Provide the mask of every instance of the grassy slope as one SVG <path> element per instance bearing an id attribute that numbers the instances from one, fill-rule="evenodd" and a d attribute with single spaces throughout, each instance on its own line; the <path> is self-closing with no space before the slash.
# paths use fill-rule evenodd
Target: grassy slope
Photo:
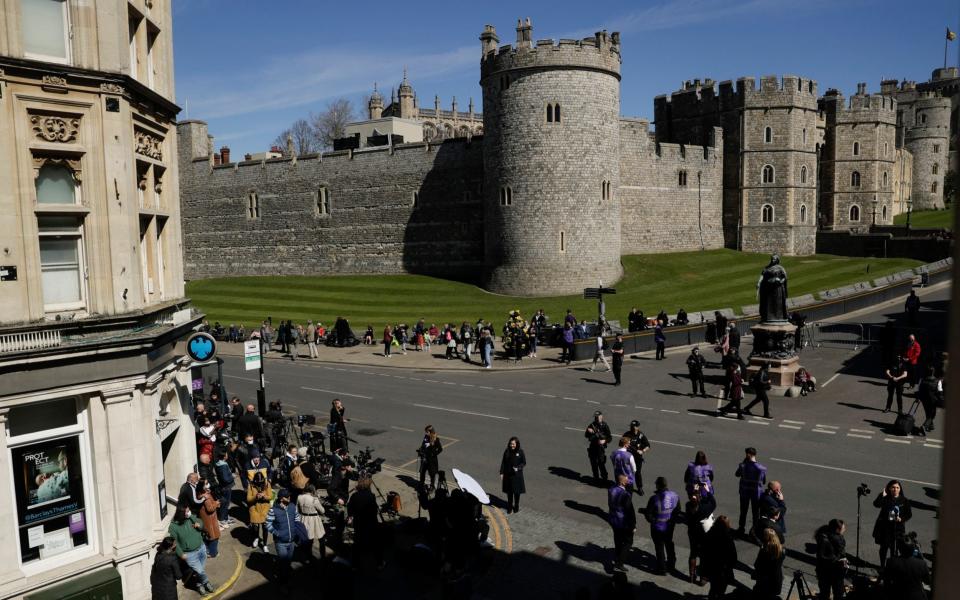
<path id="1" fill-rule="evenodd" d="M 913 212 L 911 216 L 911 227 L 922 228 L 940 228 L 953 229 L 954 225 L 954 211 L 952 205 L 945 210 L 939 210 L 921 211 Z M 893 218 L 896 225 L 906 225 L 907 214 L 903 213 Z"/>
<path id="2" fill-rule="evenodd" d="M 275 319 L 318 320 L 329 325 L 339 315 L 347 316 L 355 330 L 369 324 L 380 330 L 386 322 L 414 322 L 422 316 L 430 323 L 483 319 L 501 324 L 509 310 L 518 309 L 527 317 L 541 306 L 552 320 L 559 320 L 569 306 L 579 318 L 595 319 L 596 301 L 587 301 L 577 296 L 540 298 L 498 297 L 472 285 L 417 275 L 394 275 L 386 276 L 268 277 L 228 278 L 188 282 L 187 293 L 196 306 L 224 325 L 243 322 L 248 328 L 269 315 Z M 616 286 L 618 293 L 606 299 L 608 317 L 625 323 L 630 308 L 635 305 L 650 316 L 662 308 L 672 315 L 681 307 L 691 311 L 731 307 L 739 311 L 740 306 L 755 303 L 755 282 L 768 259 L 766 255 L 746 254 L 727 250 L 622 257 L 626 275 Z M 918 260 L 854 258 L 821 255 L 810 257 L 787 257 L 782 261 L 789 274 L 789 295 L 796 296 L 875 278 L 919 265 Z"/>

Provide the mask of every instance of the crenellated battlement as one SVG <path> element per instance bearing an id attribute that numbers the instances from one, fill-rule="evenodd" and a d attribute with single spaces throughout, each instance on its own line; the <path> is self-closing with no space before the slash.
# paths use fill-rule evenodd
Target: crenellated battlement
<path id="1" fill-rule="evenodd" d="M 685 81 L 682 88 L 669 94 L 655 97 L 655 112 L 669 110 L 672 115 L 683 118 L 746 107 L 774 107 L 791 106 L 815 109 L 817 100 L 817 82 L 812 79 L 791 75 L 761 77 L 758 87 L 756 78 L 748 76 L 739 78 L 735 81 L 725 80 L 717 83 L 711 78 L 689 80 Z"/>
<path id="2" fill-rule="evenodd" d="M 883 123 L 895 125 L 897 121 L 898 100 L 887 95 L 866 93 L 866 83 L 858 83 L 857 92 L 845 101 L 842 93 L 835 89 L 830 88 L 818 102 L 819 109 L 827 114 L 829 120 L 836 123 Z"/>
<path id="3" fill-rule="evenodd" d="M 620 79 L 621 54 L 620 37 L 619 31 L 609 34 L 605 31 L 598 31 L 592 36 L 578 40 L 572 39 L 546 39 L 532 40 L 532 26 L 528 18 L 526 22 L 518 21 L 516 44 L 495 45 L 499 39 L 493 26 L 487 25 L 480 37 L 482 45 L 481 70 L 481 81 L 494 74 L 515 70 L 551 68 L 583 68 L 606 71 Z"/>

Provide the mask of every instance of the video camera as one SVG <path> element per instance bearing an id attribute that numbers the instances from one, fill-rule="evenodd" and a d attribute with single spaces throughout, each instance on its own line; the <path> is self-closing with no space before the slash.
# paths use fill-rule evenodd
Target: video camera
<path id="1" fill-rule="evenodd" d="M 375 450 L 368 446 L 363 450 L 359 451 L 354 460 L 359 476 L 370 476 L 381 471 L 385 460 L 383 457 L 374 459 L 372 455 Z"/>
<path id="2" fill-rule="evenodd" d="M 865 497 L 871 494 L 871 491 L 867 484 L 861 483 L 857 488 L 857 493 L 858 497 Z"/>
<path id="3" fill-rule="evenodd" d="M 316 417 L 313 415 L 303 415 L 301 414 L 296 417 L 297 426 L 300 427 L 316 425 Z"/>

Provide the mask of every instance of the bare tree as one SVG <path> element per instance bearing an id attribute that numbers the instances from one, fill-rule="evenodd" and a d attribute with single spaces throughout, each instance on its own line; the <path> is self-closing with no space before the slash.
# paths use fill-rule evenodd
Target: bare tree
<path id="1" fill-rule="evenodd" d="M 310 120 L 313 128 L 316 133 L 321 148 L 326 149 L 333 148 L 333 140 L 344 137 L 347 124 L 356 120 L 355 110 L 351 102 L 345 98 L 341 98 L 328 103 L 324 111 L 318 114 L 310 114 Z"/>
<path id="2" fill-rule="evenodd" d="M 283 153 L 287 154 L 287 142 L 288 136 L 292 138 L 294 151 L 297 155 L 301 155 L 316 152 L 320 149 L 317 133 L 311 124 L 306 119 L 300 118 L 293 123 L 290 128 L 286 129 L 274 140 L 273 145 L 279 147 Z"/>

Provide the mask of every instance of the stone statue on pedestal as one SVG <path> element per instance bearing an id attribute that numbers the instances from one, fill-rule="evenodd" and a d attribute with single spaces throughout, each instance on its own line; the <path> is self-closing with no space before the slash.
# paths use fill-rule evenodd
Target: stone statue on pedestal
<path id="1" fill-rule="evenodd" d="M 768 265 L 763 270 L 757 283 L 757 291 L 761 323 L 771 323 L 786 322 L 788 318 L 786 303 L 787 295 L 787 275 L 785 270 L 780 264 L 780 258 L 777 254 L 773 254 Z"/>

